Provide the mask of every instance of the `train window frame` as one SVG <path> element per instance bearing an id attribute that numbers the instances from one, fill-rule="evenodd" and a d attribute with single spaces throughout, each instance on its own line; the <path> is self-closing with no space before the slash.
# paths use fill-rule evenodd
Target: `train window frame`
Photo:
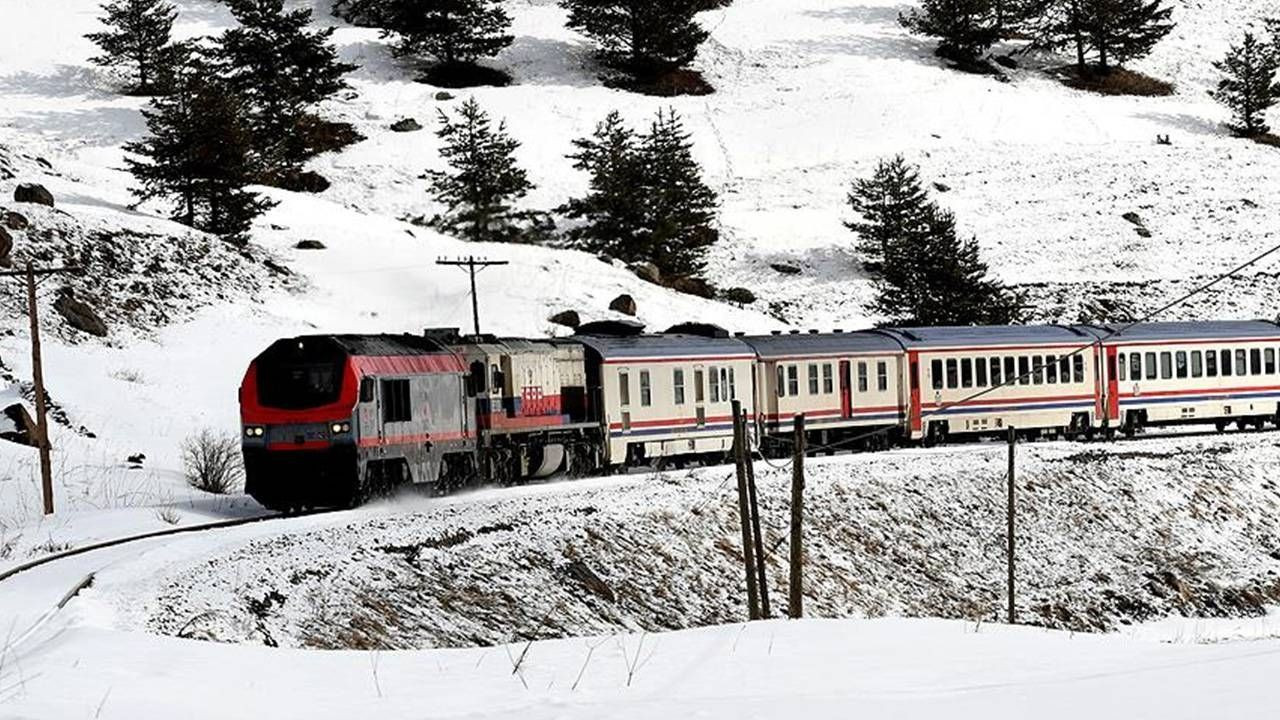
<path id="1" fill-rule="evenodd" d="M 675 405 L 679 406 L 684 405 L 686 400 L 685 393 L 685 377 L 683 368 L 674 368 L 672 375 L 673 399 Z"/>
<path id="2" fill-rule="evenodd" d="M 1128 380 L 1128 359 L 1126 353 L 1119 353 L 1117 359 L 1118 379 L 1123 382 Z"/>
<path id="3" fill-rule="evenodd" d="M 832 363 L 823 363 L 823 390 L 824 394 L 829 395 L 834 393 L 834 369 Z"/>
<path id="4" fill-rule="evenodd" d="M 1129 363 L 1130 367 L 1129 372 L 1130 379 L 1135 382 L 1143 379 L 1142 355 L 1141 351 L 1129 354 Z"/>
<path id="5" fill-rule="evenodd" d="M 886 361 L 877 361 L 877 386 L 878 392 L 887 392 L 888 388 L 888 370 Z"/>
<path id="6" fill-rule="evenodd" d="M 712 365 L 709 369 L 710 380 L 709 384 L 710 402 L 713 404 L 722 402 L 723 397 L 721 383 L 720 369 Z"/>
<path id="7" fill-rule="evenodd" d="M 375 387 L 376 383 L 373 377 L 367 376 L 361 378 L 359 389 L 359 399 L 361 403 L 367 403 L 372 402 L 375 398 Z"/>
<path id="8" fill-rule="evenodd" d="M 652 390 L 651 375 L 649 370 L 641 370 L 639 373 L 639 380 L 640 402 L 641 407 L 650 407 L 652 404 Z"/>
<path id="9" fill-rule="evenodd" d="M 1276 357 L 1276 350 L 1273 348 L 1266 348 L 1264 351 L 1264 371 L 1266 375 L 1275 375 L 1277 370 Z"/>
<path id="10" fill-rule="evenodd" d="M 1085 382 L 1085 365 L 1084 356 L 1080 354 L 1075 354 L 1073 358 L 1074 381 L 1078 384 L 1081 384 Z"/>
<path id="11" fill-rule="evenodd" d="M 381 414 L 383 423 L 402 422 L 412 422 L 413 416 L 410 379 L 402 378 L 379 379 L 379 388 L 381 396 Z"/>
<path id="12" fill-rule="evenodd" d="M 786 397 L 786 380 L 785 375 L 786 371 L 784 365 L 778 364 L 776 368 L 777 397 Z"/>
<path id="13" fill-rule="evenodd" d="M 1054 355 L 1045 355 L 1045 372 L 1047 384 L 1058 384 L 1059 380 L 1058 368 L 1059 368 L 1058 356 Z"/>
<path id="14" fill-rule="evenodd" d="M 798 366 L 794 364 L 788 366 L 787 378 L 788 384 L 788 394 L 792 396 L 799 396 L 799 379 Z"/>
<path id="15" fill-rule="evenodd" d="M 729 400 L 737 399 L 736 392 L 736 382 L 734 368 L 731 366 L 727 368 Z"/>
<path id="16" fill-rule="evenodd" d="M 930 367 L 932 388 L 936 391 L 944 390 L 944 378 L 943 363 L 942 359 L 934 358 L 931 362 Z"/>
<path id="17" fill-rule="evenodd" d="M 1218 377 L 1218 351 L 1210 349 L 1204 352 L 1205 368 L 1205 376 L 1214 378 Z"/>
<path id="18" fill-rule="evenodd" d="M 1072 359 L 1076 355 L 1066 355 L 1059 358 L 1059 371 L 1060 383 L 1069 384 L 1072 382 Z"/>
<path id="19" fill-rule="evenodd" d="M 1189 375 L 1189 367 L 1187 353 L 1184 349 L 1175 352 L 1174 356 L 1175 368 L 1175 376 L 1179 379 L 1186 379 Z"/>
<path id="20" fill-rule="evenodd" d="M 1025 386 L 1032 384 L 1031 362 L 1029 356 L 1020 356 L 1017 358 L 1018 370 L 1018 385 Z"/>
<path id="21" fill-rule="evenodd" d="M 1156 380 L 1159 376 L 1158 357 L 1156 352 L 1147 352 L 1144 354 L 1145 362 L 1145 378 L 1149 380 Z"/>
<path id="22" fill-rule="evenodd" d="M 957 358 L 948 358 L 945 362 L 946 389 L 950 390 L 957 389 L 959 385 L 959 364 Z"/>
<path id="23" fill-rule="evenodd" d="M 961 388 L 972 388 L 974 379 L 973 363 L 972 358 L 963 358 L 960 362 Z"/>
<path id="24" fill-rule="evenodd" d="M 1011 386 L 1016 384 L 1018 378 L 1017 371 L 1017 366 L 1016 359 L 1012 356 L 1005 356 L 1003 359 L 1004 375 L 1005 385 Z"/>
<path id="25" fill-rule="evenodd" d="M 1239 376 L 1247 376 L 1249 372 L 1248 358 L 1245 349 L 1241 348 L 1237 348 L 1235 351 L 1235 365 L 1237 370 L 1236 375 Z"/>
<path id="26" fill-rule="evenodd" d="M 1033 376 L 1033 384 L 1038 386 L 1045 384 L 1045 373 L 1046 375 L 1045 364 L 1046 356 L 1035 355 L 1031 357 Z"/>
<path id="27" fill-rule="evenodd" d="M 812 397 L 818 395 L 820 390 L 820 383 L 819 372 L 817 363 L 809 363 L 807 367 L 807 381 L 809 393 Z"/>
<path id="28" fill-rule="evenodd" d="M 619 407 L 629 407 L 631 398 L 630 385 L 630 372 L 627 370 L 619 370 L 617 376 L 618 383 L 619 403 Z"/>
<path id="29" fill-rule="evenodd" d="M 705 371 L 699 367 L 694 369 L 694 389 L 695 403 L 700 405 L 705 402 Z"/>
<path id="30" fill-rule="evenodd" d="M 1249 351 L 1249 366 L 1251 375 L 1261 375 L 1263 370 L 1262 353 L 1260 348 L 1251 348 Z"/>
<path id="31" fill-rule="evenodd" d="M 1194 350 L 1190 352 L 1190 373 L 1192 378 L 1201 378 L 1204 374 L 1203 352 L 1200 350 Z"/>
<path id="32" fill-rule="evenodd" d="M 1002 370 L 1003 364 L 1000 357 L 991 357 L 989 360 L 989 376 L 992 387 L 1000 387 L 1003 383 Z"/>
<path id="33" fill-rule="evenodd" d="M 1220 353 L 1221 362 L 1220 365 L 1222 377 L 1230 377 L 1234 376 L 1233 352 L 1229 349 L 1222 349 Z"/>
<path id="34" fill-rule="evenodd" d="M 1173 379 L 1174 372 L 1173 355 L 1172 351 L 1161 351 L 1159 354 L 1159 360 L 1160 380 L 1166 380 Z"/>
<path id="35" fill-rule="evenodd" d="M 859 361 L 857 364 L 857 382 L 856 387 L 858 393 L 867 393 L 869 388 L 868 379 L 868 367 L 866 361 Z"/>

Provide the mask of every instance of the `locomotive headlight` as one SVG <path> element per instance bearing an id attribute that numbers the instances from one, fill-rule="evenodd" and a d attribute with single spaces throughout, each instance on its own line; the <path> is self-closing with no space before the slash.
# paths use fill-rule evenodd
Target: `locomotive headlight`
<path id="1" fill-rule="evenodd" d="M 254 438 L 255 437 L 262 437 L 265 432 L 264 428 L 260 426 L 247 426 L 245 429 L 245 433 L 246 437 Z"/>
<path id="2" fill-rule="evenodd" d="M 331 433 L 340 434 L 350 432 L 351 426 L 349 422 L 336 422 L 331 425 Z"/>

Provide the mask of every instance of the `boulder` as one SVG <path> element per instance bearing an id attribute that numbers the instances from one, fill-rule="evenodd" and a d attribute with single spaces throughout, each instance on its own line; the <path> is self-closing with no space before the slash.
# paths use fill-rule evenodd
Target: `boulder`
<path id="1" fill-rule="evenodd" d="M 566 310 L 557 313 L 548 318 L 549 322 L 571 328 L 577 329 L 581 323 L 579 315 L 575 310 Z"/>
<path id="2" fill-rule="evenodd" d="M 13 239 L 9 232 L 0 226 L 0 266 L 7 267 L 12 267 L 11 254 L 14 243 Z"/>
<path id="3" fill-rule="evenodd" d="M 774 263 L 769 266 L 776 272 L 787 275 L 796 275 L 801 273 L 801 268 L 796 266 L 784 263 Z"/>
<path id="4" fill-rule="evenodd" d="M 103 337 L 107 336 L 108 330 L 106 325 L 94 309 L 87 303 L 76 298 L 73 291 L 69 288 L 63 288 L 54 304 L 54 309 L 60 313 L 72 327 L 92 335 Z"/>
<path id="5" fill-rule="evenodd" d="M 758 297 L 749 289 L 741 287 L 728 288 L 723 293 L 723 297 L 726 301 L 745 305 L 754 303 Z"/>
<path id="6" fill-rule="evenodd" d="M 404 118 L 390 125 L 390 130 L 397 132 L 412 132 L 422 130 L 423 126 L 414 118 Z"/>
<path id="7" fill-rule="evenodd" d="M 127 461 L 130 465 L 140 466 L 144 463 L 146 456 L 144 453 L 138 453 L 128 456 Z"/>
<path id="8" fill-rule="evenodd" d="M 1143 227 L 1144 223 L 1140 216 L 1135 212 L 1127 212 L 1122 215 L 1123 219 L 1138 227 Z"/>
<path id="9" fill-rule="evenodd" d="M 19 213 L 11 211 L 6 211 L 3 216 L 3 226 L 9 230 L 18 231 L 23 231 L 27 229 L 30 224 L 27 218 L 23 215 Z"/>
<path id="10" fill-rule="evenodd" d="M 693 277 L 680 277 L 671 282 L 669 286 L 670 288 L 682 293 L 708 299 L 714 299 L 716 293 L 714 287 L 705 279 Z"/>
<path id="11" fill-rule="evenodd" d="M 33 183 L 21 183 L 14 189 L 14 201 L 22 203 L 29 203 L 45 205 L 50 207 L 54 207 L 54 199 L 52 195 L 44 186 Z"/>
<path id="12" fill-rule="evenodd" d="M 454 95 L 446 91 L 440 91 L 435 94 L 434 99 L 438 101 L 446 101 L 454 99 Z"/>
<path id="13" fill-rule="evenodd" d="M 1153 235 L 1151 231 L 1145 227 L 1135 227 L 1136 234 L 1143 238 L 1151 238 Z"/>
<path id="14" fill-rule="evenodd" d="M 280 188 L 296 192 L 319 193 L 328 189 L 331 184 L 326 178 L 314 171 L 296 171 L 282 176 L 277 184 Z"/>
<path id="15" fill-rule="evenodd" d="M 1010 55 L 996 55 L 993 59 L 996 64 L 1008 69 L 1017 69 L 1019 65 L 1018 61 Z"/>
<path id="16" fill-rule="evenodd" d="M 948 185 L 940 182 L 934 182 L 933 186 L 938 192 L 943 193 L 949 192 L 952 188 Z"/>
<path id="17" fill-rule="evenodd" d="M 610 310 L 634 317 L 637 312 L 636 302 L 632 296 L 628 294 L 621 294 L 612 300 L 609 306 Z"/>
<path id="18" fill-rule="evenodd" d="M 0 428 L 0 438 L 15 443 L 35 447 L 38 434 L 36 423 L 23 404 L 19 403 L 6 407 L 3 411 L 3 415 L 8 421 L 6 427 Z"/>
<path id="19" fill-rule="evenodd" d="M 648 262 L 638 262 L 629 266 L 629 270 L 637 276 L 651 283 L 657 284 L 661 284 L 662 278 L 660 270 L 654 263 Z"/>
<path id="20" fill-rule="evenodd" d="M 326 247 L 321 241 L 312 239 L 305 239 L 298 242 L 293 246 L 297 249 L 308 250 L 319 250 L 326 249 Z"/>

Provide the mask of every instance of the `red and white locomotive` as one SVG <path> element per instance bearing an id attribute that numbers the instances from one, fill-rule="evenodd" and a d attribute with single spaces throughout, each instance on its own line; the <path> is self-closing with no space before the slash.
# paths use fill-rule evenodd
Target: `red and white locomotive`
<path id="1" fill-rule="evenodd" d="M 732 447 L 732 401 L 739 400 L 764 451 L 782 448 L 795 416 L 804 413 L 812 446 L 851 442 L 872 449 L 902 442 L 942 443 L 950 437 L 1008 432 L 1090 437 L 1096 433 L 1137 433 L 1142 427 L 1186 423 L 1263 427 L 1280 419 L 1280 325 L 1266 321 L 1150 323 L 1126 328 L 1095 326 L 891 328 L 845 333 L 732 336 L 716 326 L 690 324 L 647 335 L 630 323 L 585 324 L 573 338 L 534 340 L 459 335 L 456 330 L 432 330 L 420 335 L 319 335 L 279 340 L 252 361 L 240 391 L 248 493 L 272 508 L 354 504 L 388 486 L 404 482 L 449 486 L 479 479 L 506 483 L 563 472 L 580 474 L 658 461 L 721 458 Z"/>

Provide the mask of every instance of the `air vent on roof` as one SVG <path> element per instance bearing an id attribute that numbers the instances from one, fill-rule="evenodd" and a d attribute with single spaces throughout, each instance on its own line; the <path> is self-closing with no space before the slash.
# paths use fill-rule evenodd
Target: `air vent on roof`
<path id="1" fill-rule="evenodd" d="M 843 334 L 844 332 L 845 331 L 841 328 L 835 328 L 832 333 L 839 334 Z"/>
<path id="2" fill-rule="evenodd" d="M 819 330 L 815 329 L 810 329 L 809 328 L 808 333 L 814 335 L 819 334 Z"/>
<path id="3" fill-rule="evenodd" d="M 584 324 L 578 327 L 575 334 L 580 335 L 591 335 L 611 337 L 630 337 L 637 336 L 643 333 L 645 326 L 641 323 L 635 321 L 621 320 L 603 320 Z"/>
<path id="4" fill-rule="evenodd" d="M 452 344 L 458 342 L 460 338 L 460 332 L 459 328 L 426 328 L 423 332 L 423 337 L 445 344 Z"/>
<path id="5" fill-rule="evenodd" d="M 739 337 L 737 338 L 745 337 L 747 333 L 740 331 L 734 333 L 734 337 Z"/>
<path id="6" fill-rule="evenodd" d="M 781 330 L 772 330 L 771 335 L 775 336 L 779 336 L 783 333 L 782 332 Z"/>
<path id="7" fill-rule="evenodd" d="M 799 335 L 801 331 L 797 330 L 790 330 L 789 333 L 791 335 Z"/>
<path id="8" fill-rule="evenodd" d="M 705 323 L 687 322 L 671 326 L 664 332 L 667 334 L 682 334 L 721 339 L 730 337 L 728 331 L 721 327 L 713 324 Z"/>

